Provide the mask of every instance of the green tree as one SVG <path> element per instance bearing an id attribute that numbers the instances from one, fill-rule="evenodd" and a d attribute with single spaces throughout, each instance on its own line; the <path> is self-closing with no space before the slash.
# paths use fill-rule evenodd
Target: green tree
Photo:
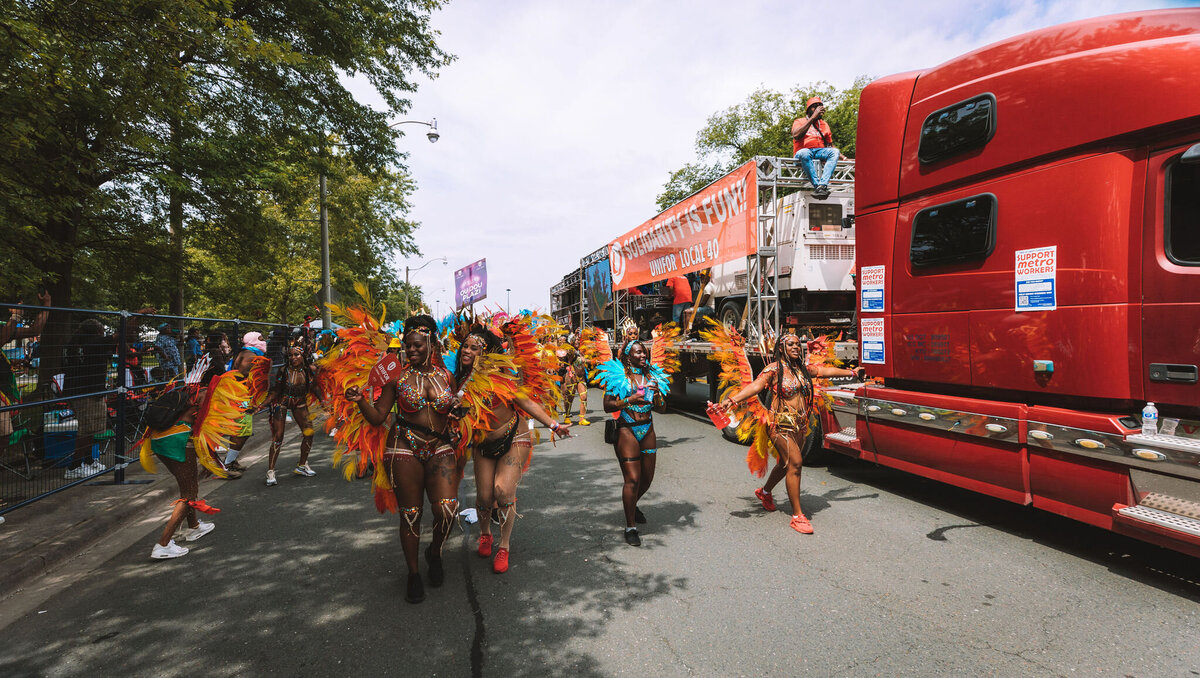
<path id="1" fill-rule="evenodd" d="M 672 173 L 655 201 L 659 211 L 664 210 L 755 156 L 792 157 L 791 125 L 794 119 L 804 116 L 804 104 L 811 96 L 820 96 L 827 106 L 826 120 L 832 129 L 835 145 L 847 157 L 854 158 L 858 108 L 861 91 L 870 81 L 870 77 L 860 76 L 844 91 L 824 82 L 795 87 L 784 93 L 761 87 L 753 92 L 742 102 L 709 116 L 696 138 L 697 162 L 687 164 Z"/>
<path id="2" fill-rule="evenodd" d="M 8 123 L 0 128 L 0 146 L 6 154 L 0 168 L 0 239 L 18 246 L 6 258 L 5 285 L 23 285 L 39 278 L 48 280 L 56 303 L 73 304 L 75 273 L 101 251 L 153 267 L 164 264 L 156 276 L 178 289 L 186 275 L 200 274 L 188 258 L 187 223 L 254 224 L 245 214 L 261 204 L 255 197 L 257 185 L 280 159 L 271 149 L 288 146 L 301 157 L 316 155 L 327 130 L 334 130 L 348 143 L 362 172 L 374 173 L 399 164 L 398 131 L 387 128 L 387 118 L 406 111 L 415 73 L 433 74 L 450 59 L 437 45 L 428 18 L 441 0 L 8 0 L 0 20 L 0 113 Z M 371 82 L 391 111 L 377 111 L 355 100 L 341 83 L 343 73 L 356 73 Z"/>

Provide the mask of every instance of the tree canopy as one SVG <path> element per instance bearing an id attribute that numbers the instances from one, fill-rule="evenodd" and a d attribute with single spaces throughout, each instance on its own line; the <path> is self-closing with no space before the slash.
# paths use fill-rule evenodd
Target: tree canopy
<path id="1" fill-rule="evenodd" d="M 320 269 L 316 218 L 317 176 L 328 174 L 332 280 L 335 288 L 349 290 L 355 280 L 369 280 L 380 297 L 400 288 L 387 264 L 393 256 L 417 252 L 411 233 L 418 225 L 405 218 L 413 187 L 396 144 L 400 135 L 386 121 L 407 111 L 418 74 L 432 77 L 453 58 L 442 50 L 428 21 L 443 0 L 3 0 L 0 28 L 0 136 L 0 239 L 11 246 L 0 251 L 0 296 L 13 297 L 45 281 L 56 305 L 170 308 L 179 313 L 286 319 L 299 304 L 310 305 Z M 349 75 L 364 78 L 390 109 L 378 111 L 356 100 L 344 83 Z"/>
<path id="2" fill-rule="evenodd" d="M 785 93 L 761 87 L 750 93 L 744 101 L 709 116 L 704 127 L 697 133 L 696 146 L 697 159 L 672 172 L 655 202 L 659 210 L 664 210 L 755 156 L 792 157 L 791 125 L 794 119 L 804 116 L 805 103 L 811 96 L 820 96 L 828 109 L 825 118 L 832 131 L 835 145 L 847 157 L 854 158 L 856 129 L 860 93 L 872 78 L 860 76 L 846 89 L 840 90 L 825 82 L 793 87 Z"/>

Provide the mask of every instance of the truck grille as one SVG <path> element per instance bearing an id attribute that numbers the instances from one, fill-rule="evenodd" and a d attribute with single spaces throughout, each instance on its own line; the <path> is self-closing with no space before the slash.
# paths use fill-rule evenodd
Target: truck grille
<path id="1" fill-rule="evenodd" d="M 854 259 L 855 253 L 855 247 L 852 245 L 838 244 L 813 244 L 809 246 L 809 255 L 811 259 L 818 260 L 850 260 Z"/>

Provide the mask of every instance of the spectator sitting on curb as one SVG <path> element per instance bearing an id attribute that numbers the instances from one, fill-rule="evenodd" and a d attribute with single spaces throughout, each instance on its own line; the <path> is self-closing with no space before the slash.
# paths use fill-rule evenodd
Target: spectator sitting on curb
<path id="1" fill-rule="evenodd" d="M 792 131 L 794 158 L 801 167 L 814 187 L 814 198 L 825 199 L 830 195 L 829 183 L 832 179 L 839 158 L 845 159 L 833 145 L 832 131 L 824 119 L 825 107 L 819 96 L 813 96 L 806 103 L 806 117 L 793 120 Z M 821 176 L 817 175 L 815 164 L 817 160 L 825 162 Z"/>

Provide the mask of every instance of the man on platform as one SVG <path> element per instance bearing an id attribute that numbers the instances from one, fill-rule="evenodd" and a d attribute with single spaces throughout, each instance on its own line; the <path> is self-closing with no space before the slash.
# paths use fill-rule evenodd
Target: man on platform
<path id="1" fill-rule="evenodd" d="M 819 96 L 813 96 L 806 103 L 806 117 L 794 119 L 792 130 L 794 158 L 803 169 L 814 188 L 814 197 L 818 199 L 827 199 L 830 193 L 829 183 L 832 179 L 840 153 L 833 145 L 832 131 L 824 119 L 825 107 Z M 824 162 L 823 170 L 818 177 L 815 163 L 819 160 Z"/>
<path id="2" fill-rule="evenodd" d="M 680 275 L 666 280 L 666 286 L 668 291 L 672 296 L 672 320 L 677 324 L 682 324 L 681 321 L 684 311 L 692 306 L 693 297 L 691 285 L 686 276 Z"/>

